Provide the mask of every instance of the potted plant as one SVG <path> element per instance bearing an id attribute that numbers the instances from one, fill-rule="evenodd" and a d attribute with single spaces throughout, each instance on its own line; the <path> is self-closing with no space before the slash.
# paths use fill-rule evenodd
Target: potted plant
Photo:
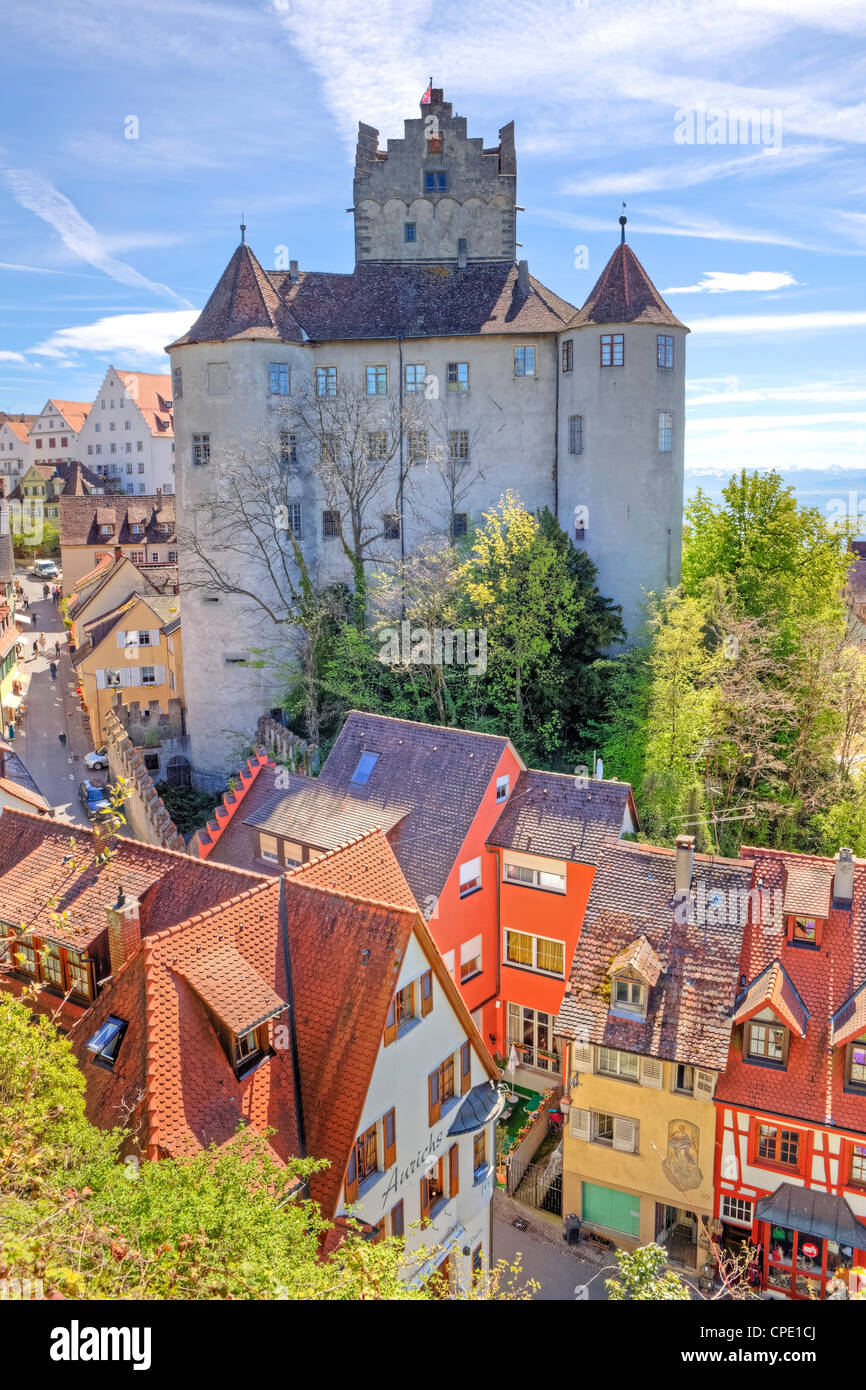
<path id="1" fill-rule="evenodd" d="M 507 1180 L 507 1172 L 506 1157 L 509 1151 L 507 1132 L 504 1126 L 497 1126 L 496 1133 L 496 1179 L 499 1186 L 505 1187 Z"/>

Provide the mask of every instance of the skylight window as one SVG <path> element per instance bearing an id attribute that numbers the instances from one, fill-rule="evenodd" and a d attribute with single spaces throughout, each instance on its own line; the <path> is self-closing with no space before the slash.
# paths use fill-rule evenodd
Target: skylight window
<path id="1" fill-rule="evenodd" d="M 127 1027 L 127 1023 L 120 1019 L 110 1016 L 89 1039 L 86 1045 L 93 1061 L 98 1064 L 113 1069 L 121 1042 Z"/>
<path id="2" fill-rule="evenodd" d="M 380 754 L 371 752 L 364 752 L 361 756 L 350 780 L 350 784 L 361 785 L 365 785 L 368 781 L 373 769 L 378 761 Z"/>

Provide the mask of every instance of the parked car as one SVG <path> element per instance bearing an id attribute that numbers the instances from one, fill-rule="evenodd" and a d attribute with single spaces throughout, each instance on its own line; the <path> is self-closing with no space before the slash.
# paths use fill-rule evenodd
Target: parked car
<path id="1" fill-rule="evenodd" d="M 87 754 L 83 760 L 86 767 L 90 770 L 100 770 L 108 767 L 108 761 L 107 748 L 104 746 Z"/>
<path id="2" fill-rule="evenodd" d="M 80 783 L 79 790 L 79 798 L 89 819 L 94 820 L 111 811 L 111 803 L 109 799 L 108 787 L 86 780 Z"/>
<path id="3" fill-rule="evenodd" d="M 44 580 L 53 579 L 59 579 L 61 575 L 60 571 L 54 561 L 47 559 L 37 559 L 27 573 L 36 578 Z"/>

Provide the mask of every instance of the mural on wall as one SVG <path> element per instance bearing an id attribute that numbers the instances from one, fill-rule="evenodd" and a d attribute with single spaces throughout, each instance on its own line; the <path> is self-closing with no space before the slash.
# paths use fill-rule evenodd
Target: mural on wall
<path id="1" fill-rule="evenodd" d="M 666 1157 L 662 1164 L 662 1171 L 671 1184 L 687 1191 L 699 1187 L 704 1179 L 698 1162 L 699 1154 L 699 1131 L 696 1125 L 687 1121 L 675 1119 L 669 1122 Z"/>

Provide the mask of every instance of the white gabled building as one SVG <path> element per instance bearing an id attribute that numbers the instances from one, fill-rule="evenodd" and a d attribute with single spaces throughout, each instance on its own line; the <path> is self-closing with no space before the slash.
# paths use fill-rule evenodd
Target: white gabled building
<path id="1" fill-rule="evenodd" d="M 165 494 L 174 493 L 174 434 L 170 377 L 166 375 L 109 368 L 80 436 L 81 459 L 104 479 L 108 488 L 130 494 L 155 495 L 159 489 Z"/>
<path id="2" fill-rule="evenodd" d="M 29 453 L 29 431 L 36 417 L 32 416 L 10 416 L 5 413 L 0 413 L 0 490 L 4 496 L 8 495 L 21 479 L 28 465 Z"/>
<path id="3" fill-rule="evenodd" d="M 50 398 L 31 426 L 28 439 L 27 466 L 83 461 L 79 441 L 80 435 L 92 406 L 90 402 L 67 401 Z"/>

